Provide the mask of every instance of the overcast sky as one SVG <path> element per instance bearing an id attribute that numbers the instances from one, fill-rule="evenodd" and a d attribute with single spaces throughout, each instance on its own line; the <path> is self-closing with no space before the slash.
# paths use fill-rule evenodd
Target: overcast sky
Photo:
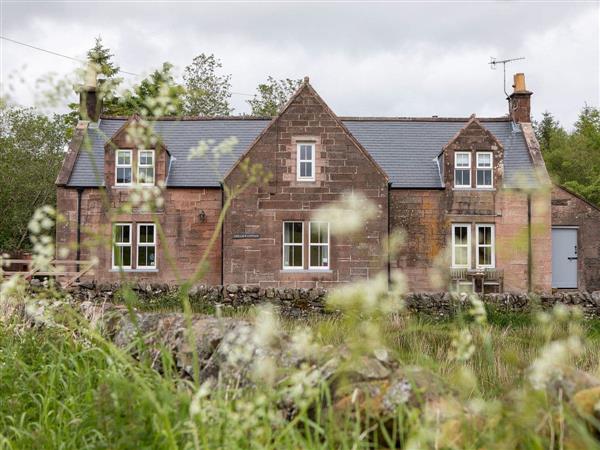
<path id="1" fill-rule="evenodd" d="M 222 60 L 224 73 L 232 73 L 232 91 L 253 94 L 257 84 L 268 76 L 298 78 L 309 75 L 312 84 L 338 115 L 403 116 L 467 116 L 473 113 L 482 116 L 497 116 L 506 114 L 501 67 L 494 71 L 488 65 L 491 56 L 501 59 L 524 56 L 526 60 L 512 63 L 507 68 L 507 87 L 510 92 L 513 72 L 525 72 L 528 89 L 533 90 L 532 105 L 534 118 L 549 110 L 565 125 L 571 126 L 583 104 L 598 106 L 600 95 L 600 12 L 598 2 L 397 2 L 241 3 L 85 1 L 69 2 L 1 0 L 1 35 L 13 39 L 75 57 L 82 57 L 93 44 L 95 36 L 101 36 L 123 70 L 145 75 L 165 61 L 173 62 L 179 74 L 199 52 L 213 53 Z M 35 80 L 49 71 L 63 76 L 78 67 L 76 62 L 0 40 L 2 88 L 7 89 L 10 74 L 18 74 L 23 82 L 14 82 L 13 100 L 28 105 L 34 102 Z M 247 96 L 236 94 L 231 99 L 236 112 L 248 112 Z M 125 76 L 130 83 L 136 77 Z"/>

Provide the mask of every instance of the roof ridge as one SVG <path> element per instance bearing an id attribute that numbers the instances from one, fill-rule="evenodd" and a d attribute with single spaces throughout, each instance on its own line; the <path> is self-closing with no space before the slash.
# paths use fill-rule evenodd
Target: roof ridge
<path id="1" fill-rule="evenodd" d="M 439 116 L 421 117 L 395 116 L 387 116 L 389 117 L 381 116 L 339 116 L 339 119 L 345 121 L 373 121 L 390 122 L 394 121 L 411 122 L 466 122 L 470 120 L 472 116 L 466 117 L 437 117 Z M 510 118 L 507 116 L 501 116 L 499 117 L 478 117 L 477 120 L 485 122 L 510 122 Z"/>
<path id="2" fill-rule="evenodd" d="M 230 121 L 245 120 L 270 120 L 273 118 L 269 116 L 259 116 L 243 115 L 241 116 L 177 116 L 141 117 L 145 120 L 154 121 L 207 121 L 226 120 Z M 133 115 L 104 115 L 104 114 L 99 117 L 104 120 L 129 120 Z"/>

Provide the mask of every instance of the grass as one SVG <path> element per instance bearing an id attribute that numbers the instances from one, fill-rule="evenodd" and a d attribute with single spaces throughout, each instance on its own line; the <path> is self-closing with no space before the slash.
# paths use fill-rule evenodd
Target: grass
<path id="1" fill-rule="evenodd" d="M 0 449 L 71 449 L 94 448 L 112 449 L 169 448 L 377 448 L 378 444 L 369 443 L 363 422 L 332 416 L 329 399 L 317 395 L 318 413 L 303 411 L 290 423 L 281 419 L 273 391 L 266 388 L 214 391 L 210 402 L 204 402 L 198 417 L 189 413 L 195 387 L 168 370 L 160 374 L 109 345 L 74 332 L 45 328 L 24 329 L 13 325 L 0 325 Z M 545 426 L 541 429 L 531 428 L 525 418 L 538 417 L 538 411 L 513 417 L 519 410 L 512 396 L 525 385 L 526 370 L 548 339 L 558 339 L 572 332 L 568 323 L 554 323 L 548 327 L 541 327 L 529 316 L 492 312 L 489 316 L 489 326 L 484 328 L 472 327 L 476 353 L 464 364 L 449 358 L 455 331 L 470 322 L 466 316 L 438 322 L 425 316 L 413 317 L 398 315 L 379 320 L 379 326 L 384 342 L 402 364 L 425 367 L 461 388 L 458 375 L 465 366 L 472 372 L 476 381 L 462 397 L 465 402 L 479 398 L 505 408 L 498 418 L 498 426 L 481 429 L 463 448 L 493 448 L 490 443 L 517 443 L 519 448 L 550 448 Z M 303 325 L 311 327 L 320 345 L 346 346 L 357 334 L 356 322 L 335 316 L 316 316 L 302 321 L 283 320 L 282 327 L 289 332 Z M 586 321 L 581 326 L 581 333 L 588 339 L 584 352 L 576 361 L 578 367 L 596 374 L 600 357 L 600 321 Z M 396 416 L 400 436 L 420 434 L 426 425 L 412 411 L 402 410 Z M 572 427 L 586 435 L 579 422 Z"/>

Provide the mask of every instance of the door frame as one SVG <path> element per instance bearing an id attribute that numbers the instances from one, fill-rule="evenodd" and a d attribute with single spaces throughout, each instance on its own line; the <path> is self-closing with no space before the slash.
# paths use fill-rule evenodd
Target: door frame
<path id="1" fill-rule="evenodd" d="M 574 229 L 577 233 L 576 237 L 577 253 L 576 276 L 576 288 L 556 288 L 552 285 L 552 289 L 561 290 L 565 290 L 580 289 L 580 257 L 581 245 L 580 238 L 581 240 L 580 226 L 576 225 L 551 225 L 551 231 L 554 229 Z M 552 239 L 552 256 L 554 252 L 554 243 Z"/>

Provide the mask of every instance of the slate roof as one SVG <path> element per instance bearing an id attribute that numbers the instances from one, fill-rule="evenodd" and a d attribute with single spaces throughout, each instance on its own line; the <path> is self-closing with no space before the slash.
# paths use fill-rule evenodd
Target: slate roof
<path id="1" fill-rule="evenodd" d="M 468 119 L 341 118 L 344 124 L 388 175 L 393 188 L 442 188 L 436 158 L 445 144 L 467 123 Z M 155 129 L 162 138 L 173 158 L 167 184 L 172 187 L 218 187 L 222 177 L 269 123 L 269 119 L 229 118 L 230 119 L 160 120 L 155 122 Z M 529 186 L 537 184 L 533 165 L 522 132 L 507 119 L 479 119 L 483 126 L 493 133 L 504 146 L 505 154 L 505 171 L 504 186 L 515 187 L 518 182 Z M 80 151 L 67 186 L 92 187 L 101 185 L 103 178 L 103 155 L 105 142 L 125 123 L 126 119 L 102 118 L 97 128 L 90 128 L 88 132 L 90 145 L 84 145 Z M 222 156 L 217 165 L 208 163 L 212 158 L 205 158 L 188 160 L 189 151 L 201 140 L 213 139 L 217 142 L 232 136 L 237 137 L 238 143 L 231 154 Z M 95 176 L 93 160 L 100 176 Z"/>

